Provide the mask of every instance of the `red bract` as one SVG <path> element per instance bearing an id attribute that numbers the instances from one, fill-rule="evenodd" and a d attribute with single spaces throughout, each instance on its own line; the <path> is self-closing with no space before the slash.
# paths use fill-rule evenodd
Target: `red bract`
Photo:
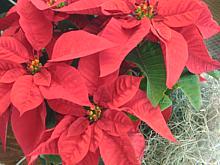
<path id="1" fill-rule="evenodd" d="M 220 69 L 220 62 L 216 61 L 211 58 L 205 45 L 202 37 L 200 32 L 199 31 L 196 26 L 192 25 L 181 29 L 179 31 L 183 36 L 187 42 L 188 48 L 189 56 L 187 60 L 186 66 L 191 73 L 198 74 L 205 72 L 214 71 L 212 70 Z"/>
<path id="2" fill-rule="evenodd" d="M 94 160 L 88 164 L 94 163 L 92 164 L 97 165 L 99 160 L 100 153 L 106 164 L 125 164 L 126 161 L 132 164 L 140 164 L 139 162 L 140 156 L 143 152 L 144 146 L 144 141 L 143 137 L 136 133 L 130 132 L 128 135 L 127 132 L 132 130 L 134 126 L 130 120 L 126 115 L 121 112 L 116 111 L 112 110 L 107 110 L 102 114 L 102 118 L 96 122 L 92 124 L 89 122 L 88 118 L 83 117 L 87 115 L 85 110 L 81 109 L 82 111 L 82 117 L 78 117 L 70 116 L 66 115 L 54 129 L 50 131 L 45 133 L 44 137 L 42 137 L 42 141 L 38 147 L 34 151 L 31 155 L 48 154 L 60 154 L 62 158 L 64 164 L 70 165 L 73 164 L 82 165 L 87 163 L 92 160 Z M 134 140 L 138 140 L 139 147 L 137 144 L 134 148 Z M 108 147 L 109 144 L 112 147 Z"/>
<path id="3" fill-rule="evenodd" d="M 66 116 L 54 130 L 54 132 L 46 141 L 42 142 L 32 155 L 47 154 L 60 154 L 63 161 L 67 164 L 78 163 L 82 163 L 83 158 L 91 152 L 95 153 L 95 152 L 100 151 L 101 156 L 106 164 L 126 164 L 127 161 L 131 164 L 140 164 L 137 158 L 140 158 L 144 147 L 140 135 L 132 134 L 132 132 L 136 132 L 134 126 L 128 117 L 123 112 L 128 112 L 135 115 L 145 122 L 158 133 L 172 141 L 176 141 L 175 140 L 170 131 L 159 108 L 153 108 L 148 100 L 147 101 L 146 95 L 139 91 L 139 85 L 142 77 L 124 76 L 126 75 L 117 77 L 117 73 L 104 78 L 97 78 L 99 67 L 97 64 L 96 56 L 89 56 L 80 59 L 79 65 L 79 69 L 85 80 L 87 85 L 90 89 L 90 93 L 92 97 L 92 106 L 86 107 L 62 100 L 52 100 L 48 101 L 49 105 L 57 112 L 66 115 Z M 139 139 L 136 144 L 128 139 Z M 88 62 L 92 65 L 89 69 L 85 67 Z M 64 123 L 69 119 L 68 126 Z M 58 131 L 60 135 L 54 136 Z"/>
<path id="4" fill-rule="evenodd" d="M 45 17 L 43 13 L 36 8 L 29 0 L 19 0 L 17 6 L 16 4 L 16 9 L 20 17 L 19 22 L 20 25 L 24 32 L 26 37 L 33 47 L 34 49 L 39 50 L 46 47 L 46 46 L 50 41 L 52 37 L 53 30 L 53 26 L 51 22 Z"/>
<path id="5" fill-rule="evenodd" d="M 120 0 L 118 1 L 113 0 L 109 1 L 91 1 L 85 6 L 87 7 L 92 4 L 94 11 L 101 10 L 104 15 L 111 15 L 119 20 L 112 18 L 105 28 L 100 34 L 102 36 L 113 42 L 119 43 L 119 46 L 103 52 L 100 58 L 101 76 L 105 76 L 113 72 L 119 68 L 122 61 L 129 52 L 138 45 L 143 38 L 150 32 L 154 34 L 160 41 L 164 49 L 167 74 L 167 87 L 172 88 L 179 78 L 186 64 L 188 58 L 188 54 L 187 43 L 182 35 L 171 28 L 184 27 L 194 24 L 200 29 L 203 34 L 207 37 L 219 32 L 219 26 L 212 19 L 206 5 L 197 0 L 177 1 L 172 0 L 164 1 L 156 0 L 148 1 L 126 1 Z M 82 8 L 85 7 L 84 1 L 77 1 L 76 5 L 69 6 L 69 10 L 87 12 Z M 205 28 L 206 25 L 211 25 L 211 31 Z"/>
<path id="6" fill-rule="evenodd" d="M 23 45 L 15 39 L 11 37 L 0 37 L 0 93 L 1 97 L 0 101 L 1 105 L 0 114 L 1 118 L 4 118 L 0 131 L 3 142 L 5 145 L 5 131 L 8 120 L 4 116 L 9 114 L 8 108 L 11 102 L 15 106 L 21 115 L 25 115 L 28 111 L 39 108 L 45 113 L 45 108 L 41 107 L 44 99 L 55 99 L 60 98 L 85 105 L 90 105 L 87 89 L 82 78 L 81 77 L 79 72 L 74 68 L 64 63 L 47 63 L 43 66 L 38 56 L 29 55 L 29 53 Z M 103 42 L 99 44 L 99 48 L 95 47 L 77 47 L 77 51 L 72 53 L 76 53 L 84 56 L 112 47 L 113 44 L 105 40 L 82 31 L 75 31 L 76 39 L 72 44 L 75 49 L 74 44 L 80 41 L 80 40 L 87 41 L 93 40 L 99 42 L 99 39 Z M 22 147 L 24 151 L 28 150 L 27 154 L 30 150 L 30 148 L 23 147 L 23 141 L 20 137 L 20 131 L 16 131 L 19 128 L 24 129 L 21 127 L 15 127 L 15 134 L 19 143 Z M 66 42 L 61 36 L 57 41 L 59 47 L 66 50 L 70 45 L 61 44 Z M 55 44 L 53 53 L 62 57 Z M 28 129 L 33 130 L 31 127 L 24 127 Z M 32 117 L 35 118 L 35 112 Z M 14 122 L 18 121 L 17 118 Z M 77 35 L 78 33 L 83 35 Z M 29 126 L 29 124 L 25 125 Z"/>
<path id="7" fill-rule="evenodd" d="M 73 14 L 101 14 L 101 8 L 97 5 L 100 5 L 105 1 L 101 0 L 94 0 L 89 2 L 84 0 L 74 1 L 76 0 L 31 0 L 31 1 L 38 9 L 43 11 L 48 10 L 50 10 L 56 12 L 63 12 Z"/>
<path id="8" fill-rule="evenodd" d="M 65 64 L 59 63 L 45 64 L 43 67 L 39 59 L 39 57 L 29 56 L 27 50 L 17 41 L 13 38 L 7 37 L 2 37 L 0 41 L 0 59 L 6 61 L 2 69 L 2 74 L 0 82 L 5 83 L 11 83 L 15 81 L 12 89 L 11 100 L 14 106 L 18 108 L 21 113 L 23 113 L 31 109 L 35 108 L 41 104 L 44 98 L 49 99 L 62 98 L 74 102 L 78 102 L 85 105 L 88 105 L 88 101 L 81 98 L 84 94 L 84 98 L 87 98 L 87 91 L 83 84 L 84 84 L 80 77 L 78 71 L 72 67 Z M 111 43 L 101 38 L 94 36 L 83 31 L 73 31 L 71 33 L 74 38 L 75 35 L 75 42 L 68 42 L 65 34 L 57 40 L 54 48 L 52 57 L 59 57 L 58 61 L 69 60 L 69 56 L 84 56 L 98 52 L 107 48 L 112 47 Z M 91 40 L 96 42 L 94 44 L 85 44 Z M 7 61 L 11 61 L 13 65 L 7 62 Z M 84 41 L 83 45 L 80 41 Z M 76 85 L 79 88 L 75 88 Z"/>
<path id="9" fill-rule="evenodd" d="M 128 112 L 133 114 L 146 123 L 154 130 L 162 136 L 172 141 L 176 141 L 175 140 L 166 124 L 166 123 L 159 107 L 154 108 L 151 104 L 147 97 L 143 92 L 139 90 L 139 85 L 141 78 L 129 76 L 121 76 L 117 77 L 117 72 L 110 75 L 102 78 L 98 78 L 99 72 L 99 64 L 98 57 L 94 55 L 95 56 L 88 56 L 80 59 L 78 68 L 86 83 L 90 93 L 93 95 L 96 101 L 99 105 L 106 106 L 110 108 Z M 89 63 L 93 65 L 89 68 L 87 67 Z M 134 79 L 140 79 L 138 81 Z"/>

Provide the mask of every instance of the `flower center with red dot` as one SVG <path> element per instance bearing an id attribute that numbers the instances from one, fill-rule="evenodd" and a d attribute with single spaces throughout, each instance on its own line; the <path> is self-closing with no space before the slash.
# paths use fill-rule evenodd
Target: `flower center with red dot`
<path id="1" fill-rule="evenodd" d="M 139 4 L 135 4 L 136 6 L 135 5 L 135 10 L 133 14 L 136 18 L 138 20 L 140 20 L 144 18 L 145 17 L 149 18 L 149 19 L 153 18 L 156 14 L 156 8 L 157 10 L 158 1 L 154 6 L 150 4 L 149 0 L 145 1 L 144 1 Z"/>
<path id="2" fill-rule="evenodd" d="M 27 68 L 28 72 L 32 74 L 33 75 L 41 70 L 42 66 L 42 65 L 39 60 L 40 59 L 36 58 L 35 59 L 31 61 L 27 64 Z"/>
<path id="3" fill-rule="evenodd" d="M 96 105 L 89 107 L 89 109 L 87 111 L 87 116 L 90 122 L 94 122 L 100 119 L 101 117 L 102 112 L 102 108 L 97 105 Z"/>

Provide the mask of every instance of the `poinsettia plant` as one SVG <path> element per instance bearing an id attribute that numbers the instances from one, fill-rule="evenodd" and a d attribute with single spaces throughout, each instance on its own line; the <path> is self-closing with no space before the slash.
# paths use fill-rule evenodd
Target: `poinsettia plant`
<path id="1" fill-rule="evenodd" d="M 220 26 L 214 21 L 206 4 L 200 0 L 84 0 L 18 0 L 17 4 L 8 11 L 3 18 L 0 18 L 0 119 L 0 136 L 3 148 L 6 149 L 6 143 L 7 125 L 11 125 L 15 136 L 24 153 L 28 164 L 34 164 L 38 157 L 46 157 L 50 158 L 54 155 L 60 156 L 63 164 L 71 165 L 75 164 L 80 165 L 97 165 L 101 160 L 107 165 L 125 164 L 140 165 L 147 140 L 139 130 L 140 123 L 144 123 L 161 136 L 173 142 L 177 142 L 167 125 L 172 109 L 171 93 L 180 87 L 196 111 L 201 107 L 200 81 L 202 80 L 200 74 L 207 72 L 213 76 L 220 67 L 220 62 L 211 57 L 203 41 L 220 32 Z"/>

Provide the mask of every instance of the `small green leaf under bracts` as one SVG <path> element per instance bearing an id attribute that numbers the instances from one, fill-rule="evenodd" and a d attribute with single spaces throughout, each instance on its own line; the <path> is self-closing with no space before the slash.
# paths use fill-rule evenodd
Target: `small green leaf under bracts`
<path id="1" fill-rule="evenodd" d="M 159 104 L 160 108 L 162 111 L 168 108 L 172 105 L 172 100 L 168 97 L 170 96 L 164 95 L 163 99 L 161 100 Z"/>
<path id="2" fill-rule="evenodd" d="M 152 105 L 156 107 L 159 103 L 161 99 L 162 99 L 167 88 L 166 85 L 166 71 L 161 49 L 159 44 L 150 42 L 145 42 L 141 44 L 140 44 L 135 50 L 131 52 L 127 58 L 127 60 L 133 62 L 140 68 L 144 75 L 147 79 L 147 84 L 146 82 L 147 88 L 147 95 L 152 104 Z"/>
<path id="3" fill-rule="evenodd" d="M 62 163 L 62 161 L 60 157 L 61 156 L 55 155 L 42 155 L 40 156 L 41 158 L 42 159 L 47 162 L 46 163 L 46 164 L 53 165 L 58 165 Z"/>
<path id="4" fill-rule="evenodd" d="M 137 121 L 139 119 L 137 117 L 131 114 L 127 113 L 128 117 L 133 121 Z"/>
<path id="5" fill-rule="evenodd" d="M 191 104 L 196 110 L 200 110 L 202 104 L 201 101 L 201 95 L 200 84 L 199 77 L 195 75 L 185 75 L 182 77 L 181 78 L 177 84 L 177 87 L 181 89 L 187 97 L 189 100 Z"/>

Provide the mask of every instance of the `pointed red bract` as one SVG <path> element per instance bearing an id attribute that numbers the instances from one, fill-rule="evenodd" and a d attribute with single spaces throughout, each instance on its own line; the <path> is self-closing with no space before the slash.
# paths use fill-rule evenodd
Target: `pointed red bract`
<path id="1" fill-rule="evenodd" d="M 15 10 L 16 7 L 15 6 L 11 8 L 8 12 L 6 16 L 2 18 L 0 18 L 0 30 L 4 30 L 10 27 L 10 25 L 11 27 L 13 23 L 19 19 L 19 17 Z"/>
<path id="2" fill-rule="evenodd" d="M 172 88 L 176 83 L 180 77 L 185 66 L 188 58 L 188 50 L 187 43 L 182 35 L 173 30 L 171 30 L 171 39 L 167 41 L 164 41 L 165 51 L 165 55 L 166 69 L 167 77 L 166 84 L 168 88 Z"/>
<path id="3" fill-rule="evenodd" d="M 74 68 L 66 64 L 62 63 L 53 65 L 47 68 L 50 71 L 51 75 L 51 84 L 49 87 L 43 86 L 39 86 L 40 90 L 45 98 L 48 99 L 64 99 L 80 105 L 90 105 L 90 103 L 88 99 L 88 91 L 82 78 L 81 77 L 79 72 Z"/>
<path id="4" fill-rule="evenodd" d="M 220 62 L 219 62 L 215 60 L 210 57 L 207 49 L 205 45 L 202 37 L 197 27 L 193 26 L 183 28 L 180 32 L 184 37 L 187 42 L 188 46 L 189 57 L 187 61 L 186 65 L 190 72 L 191 72 L 195 74 L 200 74 L 204 72 L 208 72 L 213 70 L 220 69 Z"/>
<path id="5" fill-rule="evenodd" d="M 167 122 L 168 122 L 172 114 L 172 109 L 173 111 L 172 107 L 170 107 L 162 111 L 162 114 L 163 116 L 166 121 Z"/>
<path id="6" fill-rule="evenodd" d="M 139 91 L 135 97 L 124 107 L 128 107 L 126 108 L 130 109 L 130 113 L 134 114 L 136 116 L 141 120 L 143 121 L 156 132 L 165 138 L 166 138 L 171 141 L 176 142 L 176 140 L 168 127 L 159 107 L 155 108 L 151 105 L 150 101 L 148 100 L 146 95 L 143 91 Z"/>
<path id="7" fill-rule="evenodd" d="M 72 135 L 67 136 L 64 134 L 62 134 L 58 141 L 59 153 L 61 156 L 64 163 L 69 164 L 73 164 L 78 163 L 85 157 L 89 150 L 89 148 L 91 137 L 91 129 L 87 129 L 85 132 L 78 136 L 70 136 Z"/>
<path id="8" fill-rule="evenodd" d="M 196 25 L 198 28 L 203 37 L 203 38 L 207 39 L 220 32 L 220 27 L 218 23 L 214 20 L 212 15 L 207 5 L 207 3 L 206 5 L 203 1 L 199 2 L 203 5 L 203 9 L 196 22 Z"/>
<path id="9" fill-rule="evenodd" d="M 18 112 L 15 108 L 13 109 L 12 110 L 11 122 L 13 131 L 18 143 L 21 147 L 25 155 L 26 155 L 33 151 L 33 150 L 39 142 L 40 138 L 45 130 L 46 109 L 46 108 L 43 102 L 38 108 L 32 110 L 25 113 L 21 116 L 20 115 L 19 110 Z"/>
<path id="10" fill-rule="evenodd" d="M 36 108 L 42 103 L 44 98 L 43 97 L 38 87 L 34 84 L 33 77 L 30 75 L 25 75 L 23 76 L 18 78 L 16 82 L 14 84 L 12 88 L 11 95 L 11 100 L 12 104 L 16 107 L 21 114 L 21 115 L 27 111 Z"/>
<path id="11" fill-rule="evenodd" d="M 17 63 L 22 63 L 26 62 L 29 56 L 29 55 L 25 47 L 18 41 L 14 38 L 10 37 L 0 37 L 0 60 L 5 60 Z"/>
<path id="12" fill-rule="evenodd" d="M 81 162 L 77 163 L 77 165 L 89 165 L 87 164 L 92 165 L 98 165 L 99 161 L 99 159 L 100 155 L 98 151 L 94 152 L 88 152 L 87 154 Z"/>
<path id="13" fill-rule="evenodd" d="M 137 160 L 139 160 L 140 165 L 141 164 L 141 160 L 143 156 L 145 148 L 146 148 L 145 140 L 142 134 L 140 133 L 138 133 L 134 132 L 136 133 L 130 133 L 129 136 L 130 141 L 134 149 Z"/>
<path id="14" fill-rule="evenodd" d="M 123 112 L 119 112 L 114 110 L 109 110 L 105 112 L 104 113 L 102 119 L 97 123 L 98 127 L 106 132 L 111 135 L 116 136 L 122 135 L 125 134 L 131 130 L 132 130 L 133 126 L 132 122 L 129 118 L 129 117 L 124 114 Z"/>
<path id="15" fill-rule="evenodd" d="M 113 108 L 119 107 L 126 103 L 135 95 L 139 88 L 140 82 L 142 78 L 142 77 L 127 76 L 123 75 L 124 76 L 119 76 L 117 80 L 112 82 L 111 84 L 106 84 L 102 86 L 99 87 L 94 96 L 94 100 L 99 104 L 107 106 Z"/>
<path id="16" fill-rule="evenodd" d="M 105 165 L 127 164 L 138 165 L 139 165 L 139 162 L 135 154 L 135 152 L 127 136 L 115 137 L 106 134 L 105 133 L 101 143 L 100 144 L 100 151 L 103 161 L 104 159 Z"/>
<path id="17" fill-rule="evenodd" d="M 41 71 L 37 73 L 33 76 L 34 83 L 37 85 L 42 86 L 50 86 L 51 80 L 51 76 L 50 72 L 46 71 L 48 70 L 44 68 L 41 68 Z"/>
<path id="18" fill-rule="evenodd" d="M 164 23 L 171 27 L 182 27 L 190 25 L 196 22 L 203 8 L 201 4 L 196 0 L 183 0 L 185 1 L 179 0 L 174 0 L 176 1 L 171 0 L 163 1 L 164 0 L 159 0 L 158 9 L 158 15 L 160 15 L 164 17 Z"/>
<path id="19" fill-rule="evenodd" d="M 0 83 L 12 83 L 16 81 L 17 79 L 18 78 L 26 73 L 26 72 L 23 68 L 19 67 L 15 67 L 15 68 L 8 70 L 4 73 L 0 79 Z"/>
<path id="20" fill-rule="evenodd" d="M 68 101 L 61 99 L 52 99 L 54 100 L 49 100 L 47 101 L 50 107 L 55 111 L 61 114 L 67 115 L 71 115 L 79 117 L 84 115 L 86 114 L 83 108 L 81 107 L 83 106 L 78 105 Z"/>
<path id="21" fill-rule="evenodd" d="M 104 38 L 91 34 L 81 30 L 77 30 L 79 31 L 73 31 L 65 33 L 59 38 L 58 39 L 54 47 L 52 56 L 50 61 L 63 61 L 75 59 L 81 57 L 87 56 L 104 50 L 115 46 L 115 44 L 109 41 Z M 72 39 L 70 43 L 69 41 L 70 37 Z"/>
<path id="22" fill-rule="evenodd" d="M 30 42 L 34 49 L 39 50 L 40 50 L 43 48 L 45 48 L 50 41 L 52 37 L 53 27 L 51 22 L 45 18 L 44 14 L 39 10 L 28 0 L 19 0 L 16 7 L 17 7 L 17 11 L 20 17 L 19 21 L 20 25 L 25 33 L 26 36 L 29 42 Z"/>
<path id="23" fill-rule="evenodd" d="M 32 153 L 29 154 L 29 156 L 33 156 L 34 157 L 43 154 L 59 154 L 58 147 L 58 140 L 62 133 L 66 131 L 66 130 L 69 126 L 74 120 L 74 118 L 70 116 L 66 115 L 56 126 L 54 129 L 46 130 L 41 137 L 39 145 L 34 149 Z M 33 159 L 32 161 L 34 161 Z"/>
<path id="24" fill-rule="evenodd" d="M 122 62 L 129 52 L 138 45 L 149 32 L 150 29 L 149 22 L 146 21 L 144 25 L 144 23 L 136 29 L 130 29 L 128 30 L 122 29 L 122 23 L 114 18 L 112 18 L 101 33 L 99 35 L 115 43 L 119 44 L 117 47 L 113 48 L 103 51 L 100 55 L 100 69 L 101 75 L 102 77 L 114 72 L 114 71 L 118 70 Z"/>
<path id="25" fill-rule="evenodd" d="M 88 88 L 89 92 L 89 94 L 93 95 L 97 88 L 98 84 L 97 85 L 99 78 L 100 73 L 99 66 L 99 59 L 98 55 L 90 55 L 92 56 L 87 56 L 82 58 L 81 57 L 78 65 L 78 69 L 84 80 Z"/>

